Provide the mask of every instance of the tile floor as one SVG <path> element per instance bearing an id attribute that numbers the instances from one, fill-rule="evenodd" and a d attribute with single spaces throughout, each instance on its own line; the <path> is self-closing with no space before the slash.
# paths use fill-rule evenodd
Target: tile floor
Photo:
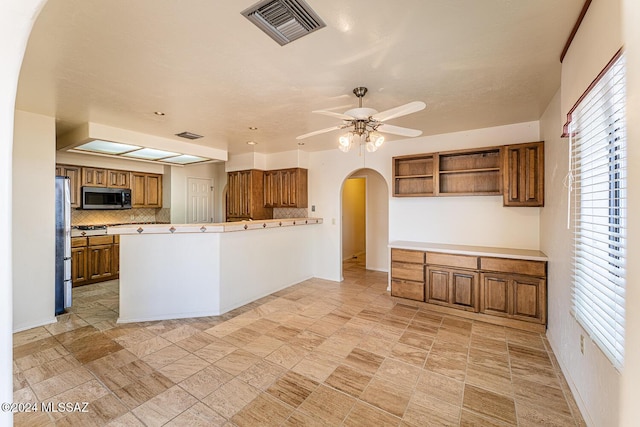
<path id="1" fill-rule="evenodd" d="M 115 325 L 118 303 L 118 281 L 75 288 L 72 312 L 59 317 L 58 323 L 14 334 L 14 402 L 88 402 L 87 413 L 44 412 L 15 414 L 15 426 L 270 426 L 421 426 L 434 425 L 469 426 L 585 426 L 546 337 L 434 313 L 392 301 L 386 292 L 387 274 L 363 269 L 363 259 L 345 262 L 344 283 L 311 279 L 219 317 Z"/>

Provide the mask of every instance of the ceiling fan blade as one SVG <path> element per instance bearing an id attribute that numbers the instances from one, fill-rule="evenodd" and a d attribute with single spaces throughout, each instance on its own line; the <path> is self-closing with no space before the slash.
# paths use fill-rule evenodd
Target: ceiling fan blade
<path id="1" fill-rule="evenodd" d="M 419 101 L 415 101 L 404 105 L 387 110 L 383 111 L 373 115 L 372 118 L 378 121 L 384 121 L 388 120 L 409 114 L 423 110 L 427 105 L 423 102 Z"/>
<path id="2" fill-rule="evenodd" d="M 306 138 L 320 134 L 336 130 L 341 129 L 345 126 L 341 125 L 337 125 L 339 126 L 335 126 L 328 128 L 322 129 L 298 136 L 295 138 L 298 140 Z"/>
<path id="3" fill-rule="evenodd" d="M 379 126 L 375 129 L 379 132 L 393 134 L 403 136 L 412 137 L 416 137 L 421 135 L 423 131 L 413 129 L 395 126 L 387 124 L 383 124 Z"/>
<path id="4" fill-rule="evenodd" d="M 344 120 L 353 120 L 353 117 L 349 116 L 345 114 L 333 112 L 334 111 L 322 110 L 316 110 L 311 112 L 321 114 Z"/>

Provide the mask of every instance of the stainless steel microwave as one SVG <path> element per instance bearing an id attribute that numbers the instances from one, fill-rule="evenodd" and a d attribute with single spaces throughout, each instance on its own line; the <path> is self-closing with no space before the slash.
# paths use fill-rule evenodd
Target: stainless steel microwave
<path id="1" fill-rule="evenodd" d="M 81 191 L 82 195 L 81 200 L 81 209 L 88 210 L 95 210 L 102 209 L 106 210 L 117 209 L 131 209 L 131 190 L 129 189 L 97 187 L 88 187 L 84 186 Z"/>

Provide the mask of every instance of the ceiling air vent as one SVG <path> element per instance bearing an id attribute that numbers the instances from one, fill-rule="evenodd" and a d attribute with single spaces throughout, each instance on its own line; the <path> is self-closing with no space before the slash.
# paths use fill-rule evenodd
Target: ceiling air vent
<path id="1" fill-rule="evenodd" d="M 326 26 L 322 20 L 311 8 L 304 0 L 267 0 L 259 2 L 240 13 L 252 22 L 282 46 Z"/>
<path id="2" fill-rule="evenodd" d="M 198 139 L 203 137 L 204 136 L 193 133 L 185 131 L 174 135 L 176 135 L 176 136 L 192 140 Z"/>

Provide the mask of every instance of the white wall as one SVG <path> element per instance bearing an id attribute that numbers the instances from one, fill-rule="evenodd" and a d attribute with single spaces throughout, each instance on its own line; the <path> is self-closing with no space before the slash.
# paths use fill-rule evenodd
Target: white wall
<path id="1" fill-rule="evenodd" d="M 24 0 L 0 3 L 0 35 L 4 41 L 0 45 L 0 55 L 2 59 L 2 67 L 0 67 L 0 229 L 5 230 L 0 236 L 0 376 L 0 402 L 11 402 L 13 398 L 12 376 L 13 365 L 12 358 L 12 328 L 13 314 L 12 277 L 12 153 L 14 134 L 14 117 L 15 99 L 20 68 L 30 31 L 39 12 L 44 4 L 44 0 Z M 13 421 L 13 413 L 2 411 L 0 415 L 0 425 L 12 426 Z"/>
<path id="2" fill-rule="evenodd" d="M 212 179 L 214 190 L 214 211 L 218 211 L 216 204 L 220 203 L 218 193 L 222 192 L 225 182 L 221 188 L 217 181 L 218 173 L 218 169 L 222 167 L 223 163 L 211 163 L 207 164 L 180 167 L 172 166 L 165 168 L 165 176 L 168 180 L 170 189 L 170 204 L 165 200 L 163 201 L 164 207 L 171 207 L 171 223 L 186 223 L 187 217 L 187 206 L 188 178 L 205 178 Z M 165 179 L 163 176 L 163 185 Z M 213 220 L 218 222 L 218 219 Z"/>
<path id="3" fill-rule="evenodd" d="M 631 262 L 627 263 L 626 313 L 625 356 L 625 365 L 622 377 L 620 426 L 635 427 L 640 419 L 640 406 L 637 399 L 640 393 L 640 263 L 632 261 L 640 260 L 640 222 L 636 219 L 640 218 L 640 149 L 640 24 L 640 3 L 636 0 L 623 0 L 623 7 L 625 48 L 627 61 L 627 121 L 628 153 L 628 179 L 630 183 L 628 194 L 628 217 L 635 221 L 629 221 L 627 257 Z"/>
<path id="4" fill-rule="evenodd" d="M 530 142 L 540 140 L 539 123 L 535 121 L 504 126 L 402 140 L 388 141 L 381 149 L 374 153 L 354 149 L 348 153 L 343 153 L 336 149 L 309 153 L 309 205 L 316 205 L 315 215 L 324 219 L 318 243 L 316 277 L 339 281 L 341 276 L 340 237 L 341 188 L 344 179 L 358 169 L 369 168 L 379 172 L 387 183 L 389 194 L 389 240 L 406 240 L 530 249 L 539 249 L 539 208 L 502 207 L 502 197 L 492 196 L 425 198 L 392 198 L 392 157 L 401 155 Z"/>
<path id="5" fill-rule="evenodd" d="M 565 58 L 562 68 L 562 86 L 548 107 L 541 120 L 541 137 L 547 141 L 545 148 L 546 171 L 545 178 L 545 206 L 541 211 L 540 249 L 549 256 L 548 303 L 548 338 L 588 426 L 611 426 L 619 424 L 620 377 L 617 371 L 570 314 L 571 300 L 571 276 L 572 230 L 567 230 L 567 193 L 562 182 L 568 171 L 568 139 L 559 138 L 568 112 L 599 73 L 622 45 L 620 26 L 620 6 L 618 0 L 594 0 Z M 580 334 L 585 337 L 585 354 L 580 352 Z"/>
<path id="6" fill-rule="evenodd" d="M 20 111 L 16 111 L 15 120 L 13 162 L 13 195 L 12 199 L 13 217 L 12 234 L 17 237 L 13 242 L 13 330 L 17 331 L 55 322 L 54 274 L 55 270 L 55 139 L 55 122 L 53 118 Z"/>
<path id="7" fill-rule="evenodd" d="M 342 256 L 343 260 L 350 259 L 354 257 L 365 253 L 366 249 L 366 178 L 362 178 L 358 177 L 345 180 L 342 190 Z"/>

